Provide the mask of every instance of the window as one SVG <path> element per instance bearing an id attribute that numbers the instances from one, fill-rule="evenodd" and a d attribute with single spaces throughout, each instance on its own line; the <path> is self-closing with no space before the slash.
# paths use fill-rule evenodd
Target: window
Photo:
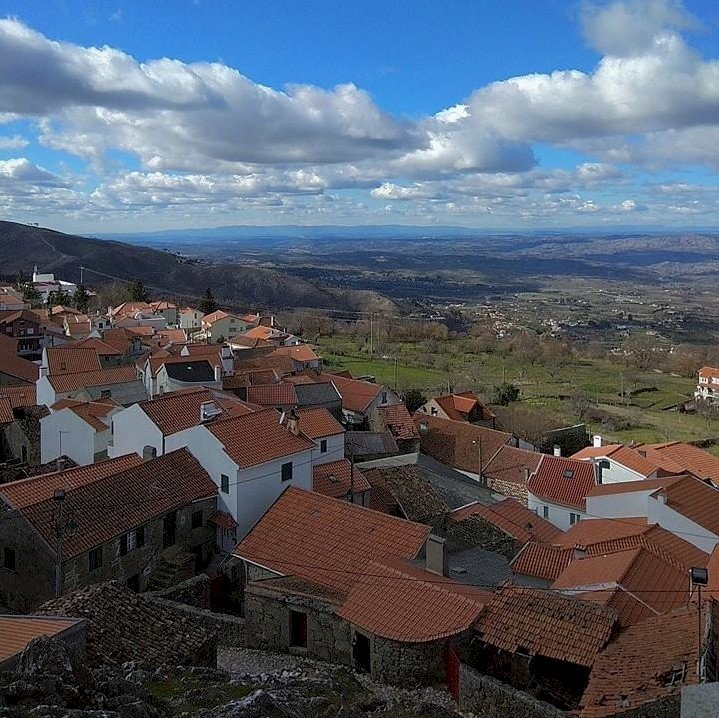
<path id="1" fill-rule="evenodd" d="M 11 548 L 5 547 L 4 549 L 3 562 L 3 566 L 6 570 L 11 571 L 16 571 L 16 555 L 15 550 Z"/>
<path id="2" fill-rule="evenodd" d="M 221 491 L 224 493 L 229 493 L 229 476 L 225 475 L 226 474 L 221 474 Z"/>
<path id="3" fill-rule="evenodd" d="M 387 393 L 385 390 L 382 394 L 381 403 L 383 404 L 387 403 Z"/>
<path id="4" fill-rule="evenodd" d="M 431 407 L 431 408 L 430 412 L 432 416 L 436 416 L 438 414 L 438 410 L 434 407 Z"/>
<path id="5" fill-rule="evenodd" d="M 573 478 L 574 474 L 574 470 L 570 469 L 566 469 L 563 474 L 564 478 L 570 479 Z"/>
<path id="6" fill-rule="evenodd" d="M 141 526 L 136 529 L 136 547 L 139 548 L 143 547 L 145 544 L 145 527 Z"/>
<path id="7" fill-rule="evenodd" d="M 307 648 L 307 613 L 290 610 L 290 646 L 296 647 Z"/>
<path id="8" fill-rule="evenodd" d="M 293 474 L 293 465 L 291 461 L 286 463 L 282 464 L 281 471 L 281 479 L 283 482 L 292 480 Z"/>
<path id="9" fill-rule="evenodd" d="M 573 525 L 580 521 L 580 515 L 575 513 L 570 513 L 570 525 Z"/>
<path id="10" fill-rule="evenodd" d="M 102 389 L 100 392 L 100 398 L 103 399 L 109 399 L 112 392 L 110 389 Z"/>
<path id="11" fill-rule="evenodd" d="M 96 548 L 89 551 L 89 571 L 92 572 L 100 568 L 103 563 L 102 546 Z"/>
<path id="12" fill-rule="evenodd" d="M 322 453 L 326 453 L 327 451 L 327 440 L 323 438 L 320 442 L 320 452 Z"/>
<path id="13" fill-rule="evenodd" d="M 128 534 L 124 534 L 120 539 L 120 555 L 123 556 L 128 553 Z"/>
<path id="14" fill-rule="evenodd" d="M 191 528 L 194 529 L 202 527 L 202 510 L 197 510 L 192 513 L 191 520 Z"/>
<path id="15" fill-rule="evenodd" d="M 549 517 L 549 506 L 543 506 L 543 518 L 548 519 Z"/>

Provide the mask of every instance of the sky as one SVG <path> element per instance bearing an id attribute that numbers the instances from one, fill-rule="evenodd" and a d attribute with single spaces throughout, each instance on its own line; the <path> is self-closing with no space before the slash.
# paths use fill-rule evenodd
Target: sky
<path id="1" fill-rule="evenodd" d="M 394 224 L 512 230 L 635 227 L 683 229 L 719 226 L 719 4 L 714 0 L 445 0 L 272 0 L 0 0 L 0 218 L 82 233 L 127 232 L 234 225 L 365 225 Z"/>

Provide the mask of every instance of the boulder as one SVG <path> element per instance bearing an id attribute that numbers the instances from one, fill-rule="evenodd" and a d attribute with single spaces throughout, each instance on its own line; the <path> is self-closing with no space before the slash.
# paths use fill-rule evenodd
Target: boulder
<path id="1" fill-rule="evenodd" d="M 43 675 L 57 676 L 65 682 L 75 683 L 75 674 L 68 651 L 63 643 L 45 636 L 40 636 L 30 641 L 22 652 L 20 660 L 16 670 L 17 674 L 26 676 Z"/>

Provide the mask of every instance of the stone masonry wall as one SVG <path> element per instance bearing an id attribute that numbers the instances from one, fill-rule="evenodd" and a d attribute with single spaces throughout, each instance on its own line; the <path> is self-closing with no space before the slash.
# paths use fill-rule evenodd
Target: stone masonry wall
<path id="1" fill-rule="evenodd" d="M 150 596 L 202 609 L 210 609 L 210 578 L 205 574 L 200 574 L 164 590 L 152 592 Z"/>
<path id="2" fill-rule="evenodd" d="M 372 676 L 375 680 L 403 687 L 413 687 L 419 685 L 444 683 L 446 673 L 445 656 L 445 645 L 443 641 L 414 644 L 404 643 L 383 639 L 375 636 L 372 641 Z"/>
<path id="3" fill-rule="evenodd" d="M 467 547 L 478 547 L 485 550 L 494 552 L 504 556 L 510 560 L 515 556 L 518 550 L 517 543 L 514 538 L 505 533 L 486 520 L 478 516 L 472 516 L 461 521 L 456 521 L 450 518 L 446 521 L 445 532 L 446 538 L 452 542 Z"/>
<path id="4" fill-rule="evenodd" d="M 566 713 L 551 705 L 538 700 L 526 693 L 517 690 L 493 678 L 479 673 L 465 664 L 461 664 L 460 669 L 459 692 L 459 704 L 461 708 L 483 716 L 491 716 L 495 718 L 551 718 L 566 718 Z"/>
<path id="5" fill-rule="evenodd" d="M 247 647 L 276 652 L 301 652 L 295 648 L 290 649 L 290 610 L 307 613 L 307 645 L 306 654 L 311 657 L 335 663 L 350 665 L 352 660 L 351 637 L 349 625 L 335 617 L 333 604 L 302 596 L 281 594 L 255 585 L 247 588 L 245 596 L 245 616 L 247 623 Z"/>
<path id="6" fill-rule="evenodd" d="M 660 700 L 619 713 L 613 714 L 613 718 L 679 718 L 681 711 L 679 693 Z"/>

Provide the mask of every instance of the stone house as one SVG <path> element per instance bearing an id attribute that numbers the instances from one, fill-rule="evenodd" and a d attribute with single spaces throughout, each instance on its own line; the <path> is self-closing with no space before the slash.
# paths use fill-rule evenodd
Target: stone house
<path id="1" fill-rule="evenodd" d="M 91 584 L 114 579 L 126 584 L 134 590 L 145 590 L 161 571 L 167 575 L 167 564 L 192 572 L 208 560 L 214 548 L 215 530 L 210 520 L 217 510 L 216 487 L 196 460 L 184 449 L 147 462 L 134 455 L 73 469 L 11 482 L 0 487 L 0 602 L 16 611 L 29 612 L 55 595 Z"/>
<path id="2" fill-rule="evenodd" d="M 444 395 L 431 399 L 418 409 L 418 412 L 431 416 L 458 421 L 466 422 L 494 429 L 496 422 L 496 415 L 484 404 L 474 392 L 468 391 L 461 393 Z"/>
<path id="3" fill-rule="evenodd" d="M 31 383 L 35 383 L 39 375 L 39 369 L 36 364 L 24 358 L 18 356 L 18 342 L 10 337 L 0 334 L 0 386 L 4 386 Z"/>
<path id="4" fill-rule="evenodd" d="M 484 604 L 491 600 L 491 594 L 453 581 L 444 575 L 447 555 L 443 539 L 431 536 L 431 528 L 312 492 L 288 488 L 232 553 L 244 563 L 247 582 L 244 600 L 248 646 L 300 654 L 348 665 L 381 681 L 405 686 L 445 681 L 445 659 L 448 642 L 466 639 Z"/>
<path id="5" fill-rule="evenodd" d="M 369 429 L 376 431 L 387 431 L 391 433 L 397 444 L 400 454 L 418 453 L 420 449 L 420 436 L 419 431 L 405 405 L 401 403 L 388 406 L 376 406 L 368 418 Z"/>

